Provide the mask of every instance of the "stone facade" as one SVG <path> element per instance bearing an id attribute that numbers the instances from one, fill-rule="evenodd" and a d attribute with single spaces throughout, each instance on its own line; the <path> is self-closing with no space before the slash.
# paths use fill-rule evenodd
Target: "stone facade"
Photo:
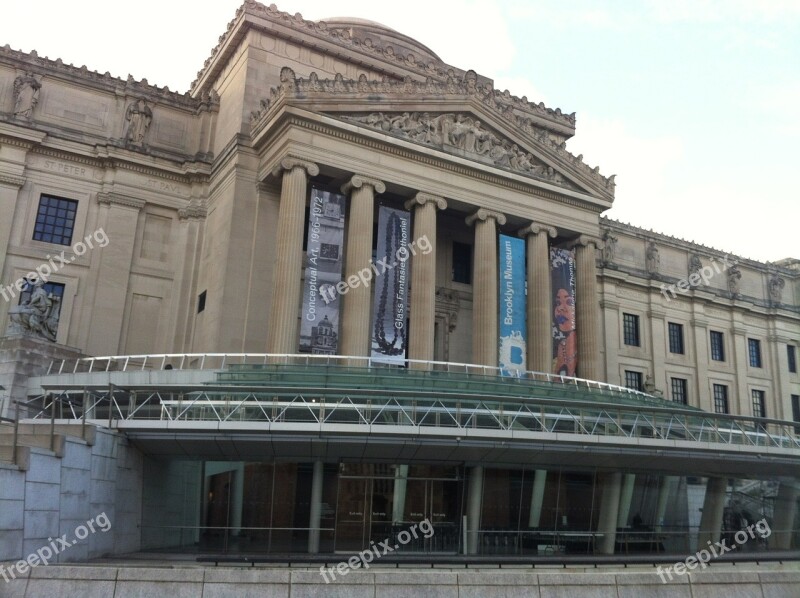
<path id="1" fill-rule="evenodd" d="M 410 358 L 491 364 L 497 317 L 484 285 L 497 271 L 477 245 L 498 231 L 514 235 L 525 229 L 531 262 L 552 247 L 575 247 L 579 254 L 578 327 L 583 329 L 579 375 L 624 384 L 626 370 L 637 371 L 668 397 L 672 377 L 687 380 L 689 404 L 712 410 L 711 385 L 718 380 L 730 386 L 731 413 L 752 414 L 751 390 L 766 391 L 768 417 L 792 419 L 790 395 L 800 393 L 800 377 L 789 372 L 786 345 L 800 346 L 800 268 L 795 260 L 771 265 L 747 260 L 670 299 L 661 290 L 724 256 L 718 251 L 601 218 L 613 203 L 614 181 L 567 151 L 564 144 L 575 132 L 575 116 L 496 90 L 488 77 L 445 64 L 430 49 L 391 29 L 370 22 L 342 19 L 316 23 L 249 0 L 239 10 L 186 94 L 20 52 L 0 47 L 0 283 L 10 300 L 0 301 L 0 322 L 5 327 L 20 292 L 13 284 L 47 263 L 50 282 L 64 285 L 55 342 L 90 355 L 201 352 L 293 352 L 296 347 L 305 205 L 310 184 L 338 191 L 344 184 L 352 202 L 400 207 L 416 197 L 432 197 L 412 209 L 437 240 L 425 275 L 414 280 L 411 312 L 430 339 L 412 342 Z M 69 245 L 37 240 L 37 216 L 42 195 L 78 202 Z M 342 347 L 364 350 L 362 311 L 370 296 L 345 300 Z M 453 280 L 454 242 L 475 246 L 475 275 L 471 285 Z M 371 216 L 365 225 L 346 229 L 347 242 L 368 257 L 372 244 Z M 640 316 L 642 346 L 627 347 L 622 338 L 622 313 Z M 707 337 L 710 330 L 723 331 L 729 359 L 711 363 Z M 669 354 L 667 323 L 683 324 L 685 353 Z M 747 365 L 747 338 L 760 339 L 764 366 L 756 371 Z M 530 311 L 533 331 L 549 330 L 549 308 Z M 75 243 L 95 239 L 101 229 L 109 242 L 78 253 Z M 548 363 L 541 356 L 528 367 L 542 370 Z"/>

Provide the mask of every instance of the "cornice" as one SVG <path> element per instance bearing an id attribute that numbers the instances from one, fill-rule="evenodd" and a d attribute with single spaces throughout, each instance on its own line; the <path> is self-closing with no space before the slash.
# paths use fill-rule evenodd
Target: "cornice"
<path id="1" fill-rule="evenodd" d="M 97 193 L 97 202 L 102 205 L 118 205 L 124 207 L 132 208 L 140 210 L 146 205 L 146 201 L 141 199 L 115 193 Z"/>
<path id="2" fill-rule="evenodd" d="M 281 11 L 274 5 L 266 6 L 253 0 L 245 0 L 244 4 L 237 10 L 234 18 L 228 23 L 226 31 L 219 38 L 219 42 L 204 63 L 190 87 L 193 93 L 197 92 L 199 82 L 205 75 L 222 49 L 244 28 L 256 25 L 247 21 L 248 14 L 286 27 L 302 36 L 334 44 L 401 70 L 414 73 L 421 78 L 446 82 L 448 78 L 463 74 L 463 70 L 447 65 L 435 56 L 432 62 L 419 62 L 414 53 L 394 48 L 390 45 L 381 46 L 368 39 L 363 40 L 355 36 L 345 27 L 323 21 L 305 20 L 299 12 L 294 15 Z M 528 101 L 526 97 L 519 98 L 506 91 L 495 90 L 491 85 L 488 91 L 506 110 L 526 113 L 558 127 L 564 127 L 574 133 L 575 123 L 575 113 L 567 114 L 558 109 L 547 108 L 542 102 L 537 104 Z M 318 48 L 317 43 L 298 39 L 297 43 Z M 375 65 L 374 70 L 388 70 Z M 270 33 L 279 34 L 271 28 Z M 484 81 L 490 81 L 483 76 Z"/>
<path id="3" fill-rule="evenodd" d="M 181 93 L 170 91 L 168 87 L 159 87 L 148 83 L 147 78 L 137 82 L 130 74 L 126 79 L 112 76 L 109 72 L 101 74 L 96 71 L 91 71 L 85 66 L 77 67 L 71 64 L 66 64 L 59 58 L 55 60 L 40 57 L 35 49 L 28 53 L 12 49 L 7 45 L 0 48 L 0 63 L 4 63 L 16 69 L 47 77 L 52 76 L 77 81 L 84 86 L 94 87 L 116 95 L 143 97 L 155 103 L 166 103 L 175 108 L 184 109 L 196 113 L 207 110 L 217 111 L 219 107 L 219 96 L 213 90 L 196 98 L 191 96 L 189 92 Z"/>
<path id="4" fill-rule="evenodd" d="M 207 209 L 201 205 L 192 204 L 178 210 L 178 216 L 180 220 L 195 219 L 205 219 L 207 215 Z"/>
<path id="5" fill-rule="evenodd" d="M 416 162 L 442 168 L 459 175 L 466 176 L 521 192 L 529 195 L 597 213 L 604 211 L 608 208 L 589 201 L 568 195 L 564 195 L 534 186 L 535 178 L 529 184 L 473 168 L 446 159 L 445 155 L 438 157 L 405 148 L 382 140 L 378 140 L 318 122 L 314 122 L 297 116 L 288 116 L 282 124 L 283 129 L 295 126 L 361 145 L 363 147 L 383 151 L 403 158 L 416 160 Z"/>
<path id="6" fill-rule="evenodd" d="M 18 188 L 21 188 L 25 182 L 25 178 L 11 175 L 0 174 L 0 184 L 3 184 Z"/>

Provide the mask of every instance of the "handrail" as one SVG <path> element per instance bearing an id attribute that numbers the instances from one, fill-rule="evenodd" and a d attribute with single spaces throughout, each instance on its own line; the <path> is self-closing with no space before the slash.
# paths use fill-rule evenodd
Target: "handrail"
<path id="1" fill-rule="evenodd" d="M 458 362 L 404 359 L 403 366 L 388 364 L 378 359 L 362 356 L 298 354 L 240 353 L 161 353 L 157 354 L 122 355 L 89 357 L 72 360 L 52 360 L 47 374 L 51 376 L 55 367 L 59 374 L 80 372 L 79 364 L 88 364 L 87 374 L 93 372 L 95 362 L 105 362 L 106 368 L 102 371 L 110 371 L 111 362 L 123 361 L 123 368 L 114 371 L 127 371 L 131 361 L 142 362 L 139 371 L 145 371 L 148 361 L 160 361 L 160 366 L 149 369 L 163 369 L 168 365 L 177 370 L 216 370 L 225 369 L 226 361 L 229 366 L 231 359 L 257 360 L 264 365 L 271 364 L 302 365 L 288 361 L 324 362 L 328 365 L 336 365 L 340 363 L 345 366 L 356 367 L 399 369 L 406 368 L 415 364 L 431 366 L 422 370 L 470 373 L 480 372 L 484 375 L 492 375 L 503 378 L 540 379 L 549 382 L 557 381 L 566 384 L 585 385 L 588 389 L 595 385 L 599 389 L 606 389 L 638 396 L 659 398 L 644 392 L 600 381 L 530 370 L 510 370 L 505 368 Z M 220 367 L 205 367 L 206 358 L 221 358 Z M 185 367 L 187 359 L 200 359 L 200 367 Z M 75 361 L 71 372 L 64 372 L 64 367 L 71 361 Z M 179 368 L 166 361 L 180 360 Z M 246 362 L 232 365 L 259 365 Z"/>

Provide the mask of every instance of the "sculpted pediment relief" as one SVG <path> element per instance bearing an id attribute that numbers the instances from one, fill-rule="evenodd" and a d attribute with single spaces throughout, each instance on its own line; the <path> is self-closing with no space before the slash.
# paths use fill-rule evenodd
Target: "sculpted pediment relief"
<path id="1" fill-rule="evenodd" d="M 490 130 L 478 120 L 467 114 L 461 113 L 444 113 L 414 112 L 394 113 L 374 112 L 366 115 L 338 115 L 342 119 L 364 125 L 377 130 L 475 160 L 487 164 L 510 170 L 561 186 L 575 188 L 558 171 L 538 160 L 530 153 L 522 149 L 518 145 Z"/>
<path id="2" fill-rule="evenodd" d="M 367 79 L 363 74 L 356 80 L 349 80 L 338 74 L 332 79 L 320 79 L 314 71 L 306 78 L 298 78 L 291 68 L 283 67 L 280 76 L 280 86 L 271 89 L 270 98 L 261 100 L 259 109 L 251 113 L 251 131 L 259 131 L 277 105 L 297 101 L 312 104 L 314 110 L 460 155 L 571 189 L 590 190 L 613 201 L 615 178 L 601 175 L 598 167 L 592 168 L 583 162 L 582 156 L 573 156 L 566 148 L 566 140 L 575 129 L 561 129 L 550 122 L 537 118 L 536 111 L 562 116 L 559 110 L 553 111 L 541 105 L 530 104 L 487 86 L 480 85 L 474 71 L 468 71 L 462 79 L 450 73 L 444 83 L 429 77 L 424 81 L 413 80 L 409 77 L 399 80 L 383 77 L 381 81 Z M 453 105 L 472 105 L 488 115 L 487 119 L 520 135 L 515 140 L 491 130 L 477 119 L 477 115 L 463 112 L 376 112 L 373 107 L 377 101 L 393 107 L 411 104 L 415 107 L 432 102 L 444 109 L 447 103 Z M 328 103 L 337 106 L 331 110 L 325 108 Z M 574 124 L 574 114 L 568 117 Z"/>

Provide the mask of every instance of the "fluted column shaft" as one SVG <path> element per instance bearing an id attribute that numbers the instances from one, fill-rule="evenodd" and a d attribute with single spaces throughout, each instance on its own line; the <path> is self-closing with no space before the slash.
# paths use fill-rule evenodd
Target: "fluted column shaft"
<path id="1" fill-rule="evenodd" d="M 519 231 L 519 236 L 526 238 L 527 262 L 527 366 L 529 370 L 541 372 L 551 372 L 553 356 L 552 341 L 552 296 L 548 237 L 555 238 L 557 232 L 553 227 L 532 224 Z"/>
<path id="2" fill-rule="evenodd" d="M 405 204 L 406 209 L 414 208 L 414 239 L 416 243 L 411 265 L 410 327 L 409 352 L 408 357 L 412 360 L 431 361 L 434 357 L 435 297 L 437 225 L 436 211 L 446 209 L 446 201 L 440 197 L 423 193 L 419 193 Z M 413 369 L 429 369 L 430 365 L 422 363 L 413 363 L 409 365 Z M 425 254 L 420 249 L 420 245 L 432 248 Z"/>
<path id="3" fill-rule="evenodd" d="M 314 176 L 320 172 L 316 164 L 292 158 L 284 158 L 273 174 L 277 175 L 283 172 L 277 230 L 276 251 L 269 325 L 267 339 L 267 352 L 272 353 L 296 353 L 298 349 L 298 314 L 301 292 L 302 246 L 308 175 Z"/>
<path id="4" fill-rule="evenodd" d="M 576 253 L 576 323 L 578 346 L 578 375 L 586 379 L 603 381 L 605 377 L 602 370 L 599 337 L 600 313 L 597 280 L 596 275 L 596 251 L 599 241 L 588 237 L 582 236 L 575 245 Z"/>
<path id="5" fill-rule="evenodd" d="M 380 181 L 356 175 L 341 188 L 343 193 L 351 193 L 347 230 L 345 280 L 356 277 L 360 270 L 369 269 L 371 265 L 375 194 L 385 192 L 385 185 Z M 343 297 L 341 354 L 351 356 L 370 356 L 371 288 L 365 284 L 353 284 Z"/>
<path id="6" fill-rule="evenodd" d="M 473 275 L 473 343 L 472 362 L 477 364 L 496 367 L 498 362 L 498 287 L 497 224 L 505 224 L 507 218 L 502 214 L 481 209 L 466 219 L 468 225 L 475 223 L 475 233 Z"/>

